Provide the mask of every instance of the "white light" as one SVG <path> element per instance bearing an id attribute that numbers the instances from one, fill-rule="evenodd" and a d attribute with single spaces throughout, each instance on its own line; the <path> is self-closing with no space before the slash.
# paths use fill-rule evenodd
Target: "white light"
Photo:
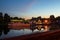
<path id="1" fill-rule="evenodd" d="M 41 30 L 44 30 L 44 28 L 41 28 Z"/>

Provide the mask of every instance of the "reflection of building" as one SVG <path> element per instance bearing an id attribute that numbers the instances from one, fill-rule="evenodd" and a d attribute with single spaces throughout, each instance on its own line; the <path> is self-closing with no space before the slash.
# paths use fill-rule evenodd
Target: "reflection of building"
<path id="1" fill-rule="evenodd" d="M 48 26 L 44 26 L 44 25 L 46 25 L 46 24 L 48 25 L 50 23 L 50 19 L 49 18 L 41 18 L 42 19 L 34 18 L 31 20 L 31 22 L 36 24 L 36 26 L 38 28 L 38 30 L 45 30 L 45 31 L 48 31 L 49 30 L 49 27 Z M 34 25 L 32 24 L 32 25 Z M 43 25 L 43 26 L 42 26 Z"/>
<path id="2" fill-rule="evenodd" d="M 45 31 L 48 31 L 49 29 L 49 27 L 47 26 L 45 26 Z"/>
<path id="3" fill-rule="evenodd" d="M 38 30 L 41 30 L 42 26 L 43 25 L 38 25 L 36 26 Z"/>
<path id="4" fill-rule="evenodd" d="M 38 25 L 36 26 L 38 30 L 50 31 L 49 30 L 50 27 L 46 25 Z"/>

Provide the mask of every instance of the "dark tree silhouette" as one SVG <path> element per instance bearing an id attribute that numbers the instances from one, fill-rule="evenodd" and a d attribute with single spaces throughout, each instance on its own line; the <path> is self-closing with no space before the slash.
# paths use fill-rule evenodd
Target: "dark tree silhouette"
<path id="1" fill-rule="evenodd" d="M 54 15 L 50 15 L 50 19 L 54 19 L 55 18 Z"/>
<path id="2" fill-rule="evenodd" d="M 9 23 L 10 21 L 10 17 L 6 12 L 4 16 L 4 21 L 5 23 Z"/>
<path id="3" fill-rule="evenodd" d="M 41 16 L 37 17 L 38 18 L 38 20 L 41 19 Z"/>
<path id="4" fill-rule="evenodd" d="M 4 34 L 7 34 L 9 31 L 8 24 L 10 21 L 10 16 L 6 13 L 5 12 L 4 19 Z"/>
<path id="5" fill-rule="evenodd" d="M 54 15 L 51 15 L 50 18 L 51 23 L 51 27 L 50 30 L 55 30 L 59 28 L 58 24 L 60 24 L 56 22 L 59 21 L 59 17 L 55 18 Z"/>
<path id="6" fill-rule="evenodd" d="M 0 35 L 2 35 L 3 25 L 3 15 L 1 11 L 0 13 Z"/>
<path id="7" fill-rule="evenodd" d="M 54 15 L 50 15 L 50 18 L 51 24 L 54 24 L 56 20 L 55 19 Z"/>
<path id="8" fill-rule="evenodd" d="M 15 19 L 12 17 L 10 17 L 10 19 Z"/>
<path id="9" fill-rule="evenodd" d="M 15 17 L 13 18 L 18 20 L 18 17 Z"/>
<path id="10" fill-rule="evenodd" d="M 58 16 L 57 18 L 56 16 L 56 21 L 59 26 L 60 24 L 60 16 Z"/>
<path id="11" fill-rule="evenodd" d="M 37 19 L 38 18 L 32 17 L 31 21 L 36 21 Z"/>
<path id="12" fill-rule="evenodd" d="M 41 20 L 42 19 L 40 15 L 39 18 L 38 16 L 36 21 Z"/>

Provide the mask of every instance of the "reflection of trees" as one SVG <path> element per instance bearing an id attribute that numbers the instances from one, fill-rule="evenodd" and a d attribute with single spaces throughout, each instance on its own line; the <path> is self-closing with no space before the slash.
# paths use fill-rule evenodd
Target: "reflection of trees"
<path id="1" fill-rule="evenodd" d="M 3 15 L 1 11 L 0 13 L 0 36 L 2 34 L 3 24 Z"/>
<path id="2" fill-rule="evenodd" d="M 10 21 L 10 16 L 6 13 L 5 13 L 3 18 L 3 14 L 4 13 L 0 12 L 0 35 L 2 35 L 2 31 L 5 33 L 3 34 L 7 34 L 9 30 L 8 25 L 8 24 Z"/>
<path id="3" fill-rule="evenodd" d="M 50 30 L 55 30 L 59 28 L 57 27 L 59 27 L 57 22 L 55 22 L 59 19 L 57 18 L 55 18 L 54 15 L 51 15 L 50 18 L 51 23 L 51 27 Z"/>
<path id="4" fill-rule="evenodd" d="M 5 13 L 4 17 L 3 21 L 4 19 L 4 34 L 7 34 L 9 30 L 8 28 L 8 24 L 10 21 L 10 16 L 6 13 Z"/>
<path id="5" fill-rule="evenodd" d="M 59 28 L 60 24 L 60 16 L 59 16 L 55 18 L 54 15 L 51 15 L 50 18 L 51 23 L 51 27 L 50 30 L 53 30 L 60 29 L 60 26 Z"/>

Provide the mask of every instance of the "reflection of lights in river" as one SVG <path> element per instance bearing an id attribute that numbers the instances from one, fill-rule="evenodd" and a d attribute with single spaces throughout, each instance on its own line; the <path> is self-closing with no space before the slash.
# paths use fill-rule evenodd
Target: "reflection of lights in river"
<path id="1" fill-rule="evenodd" d="M 44 26 L 40 25 L 38 25 L 36 26 L 39 31 L 49 31 L 49 26 L 45 25 Z"/>
<path id="2" fill-rule="evenodd" d="M 49 26 L 45 26 L 45 29 L 49 28 L 47 27 Z"/>
<path id="3" fill-rule="evenodd" d="M 48 26 L 45 26 L 45 31 L 48 31 Z"/>
<path id="4" fill-rule="evenodd" d="M 44 30 L 44 28 L 41 28 L 41 30 Z"/>

